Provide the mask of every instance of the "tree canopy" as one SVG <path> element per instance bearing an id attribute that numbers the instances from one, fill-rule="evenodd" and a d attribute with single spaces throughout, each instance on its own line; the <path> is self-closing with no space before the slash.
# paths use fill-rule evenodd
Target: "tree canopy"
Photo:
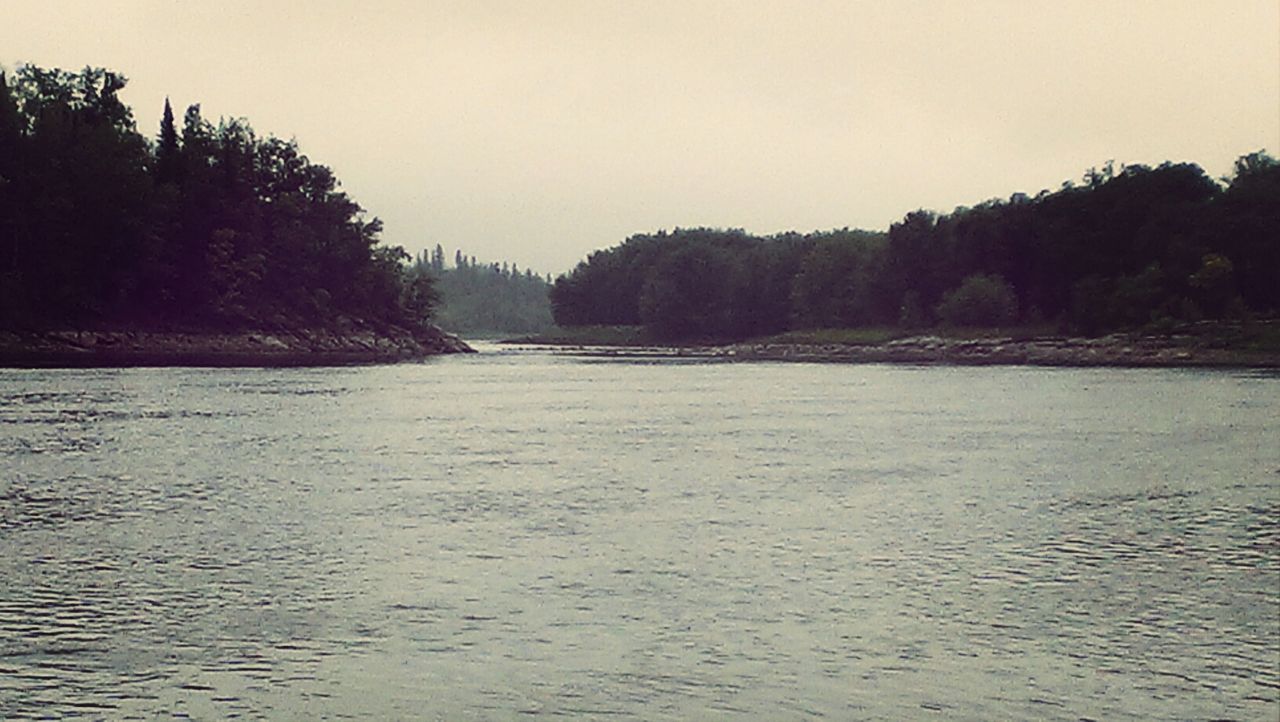
<path id="1" fill-rule="evenodd" d="M 850 230 L 755 237 L 738 230 L 682 229 L 632 236 L 616 247 L 596 252 L 556 281 L 551 294 L 555 320 L 562 325 L 644 324 L 656 338 L 737 338 L 802 328 L 825 327 L 965 325 L 988 326 L 1048 320 L 1079 332 L 1092 333 L 1159 322 L 1275 313 L 1280 307 L 1280 163 L 1261 151 L 1241 157 L 1231 177 L 1216 182 L 1190 162 L 1089 170 L 1080 184 L 1065 183 L 1062 189 L 989 201 L 943 215 L 923 210 L 913 211 L 883 233 Z"/>
<path id="2" fill-rule="evenodd" d="M 371 321 L 413 324 L 424 322 L 431 306 L 430 279 L 410 279 L 403 248 L 379 244 L 380 222 L 342 191 L 333 171 L 308 159 L 293 141 L 258 136 L 244 119 L 205 120 L 196 104 L 186 109 L 180 131 L 167 99 L 154 140 L 137 131 L 131 110 L 117 98 L 126 78 L 110 71 L 90 67 L 75 73 L 22 65 L 11 78 L 0 76 L 0 323 L 9 327 L 112 323 L 212 326 L 302 325 L 326 322 L 340 315 Z"/>
<path id="3" fill-rule="evenodd" d="M 457 250 L 452 268 L 446 265 L 444 249 L 439 244 L 429 253 L 423 253 L 413 265 L 412 274 L 430 277 L 440 297 L 435 316 L 436 323 L 446 330 L 461 334 L 526 334 L 547 331 L 553 324 L 548 295 L 550 285 L 548 280 L 528 269 L 521 270 L 514 264 L 493 262 L 486 264 L 479 263 Z"/>
<path id="4" fill-rule="evenodd" d="M 476 263 L 458 251 L 451 270 L 440 246 L 411 268 L 403 248 L 380 244 L 381 223 L 346 194 L 331 169 L 311 161 L 293 141 L 258 135 L 244 118 L 205 120 L 199 105 L 188 106 L 179 123 L 167 99 L 154 138 L 138 132 L 132 111 L 118 99 L 126 78 L 98 67 L 74 72 L 23 65 L 11 77 L 0 72 L 0 328 L 110 324 L 178 324 L 210 327 L 319 324 L 343 316 L 390 323 L 421 324 L 443 296 L 461 330 L 537 330 L 546 324 L 545 283 L 536 274 Z M 738 338 L 810 327 L 976 325 L 1047 320 L 1088 334 L 1157 322 L 1276 313 L 1280 308 L 1280 163 L 1262 151 L 1240 157 L 1230 177 L 1215 181 L 1191 162 L 1088 170 L 1082 181 L 1031 196 L 1020 194 L 943 214 L 917 209 L 883 232 L 848 230 L 756 237 L 740 230 L 696 228 L 634 235 L 615 247 L 593 253 L 550 288 L 551 311 L 558 325 L 645 325 L 657 338 Z"/>

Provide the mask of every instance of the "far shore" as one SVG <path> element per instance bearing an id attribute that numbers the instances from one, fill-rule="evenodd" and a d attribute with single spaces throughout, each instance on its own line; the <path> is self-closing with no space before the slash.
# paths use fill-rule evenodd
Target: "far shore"
<path id="1" fill-rule="evenodd" d="M 552 346 L 569 353 L 613 357 L 684 357 L 739 361 L 765 361 L 979 365 L 1015 365 L 1077 367 L 1201 367 L 1280 368 L 1280 319 L 1252 323 L 1246 328 L 1230 324 L 1199 324 L 1170 333 L 1128 332 L 1095 337 L 1081 337 L 1043 333 L 1006 334 L 972 330 L 947 333 L 900 334 L 881 330 L 795 332 L 767 338 L 725 343 L 664 344 L 647 342 L 639 331 L 617 326 L 603 329 L 568 329 L 570 333 L 509 339 L 506 343 Z"/>
<path id="2" fill-rule="evenodd" d="M 1201 324 L 1171 333 L 1127 332 L 1091 338 L 1043 333 L 967 330 L 910 334 L 886 329 L 824 330 L 793 332 L 771 337 L 732 342 L 665 343 L 649 341 L 638 327 L 578 328 L 555 334 L 508 339 L 500 343 L 548 347 L 573 355 L 631 358 L 686 358 L 725 361 L 754 361 L 1087 367 L 1221 367 L 1280 369 L 1280 320 L 1274 319 L 1248 325 Z M 474 352 L 461 338 L 435 328 L 411 331 L 399 327 L 223 331 L 85 330 L 24 332 L 0 331 L 0 368 L 191 367 L 284 367 L 335 366 L 415 361 L 441 354 Z"/>

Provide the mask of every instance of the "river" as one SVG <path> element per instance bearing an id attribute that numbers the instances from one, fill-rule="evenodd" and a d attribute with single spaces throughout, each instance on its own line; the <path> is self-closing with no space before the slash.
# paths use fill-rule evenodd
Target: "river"
<path id="1" fill-rule="evenodd" d="M 1 370 L 0 380 L 0 718 L 495 719 L 1277 719 L 1280 704 L 1280 375 L 1249 371 L 1074 369 L 753 363 L 582 357 L 491 348 L 489 353 L 400 365 L 325 369 Z"/>

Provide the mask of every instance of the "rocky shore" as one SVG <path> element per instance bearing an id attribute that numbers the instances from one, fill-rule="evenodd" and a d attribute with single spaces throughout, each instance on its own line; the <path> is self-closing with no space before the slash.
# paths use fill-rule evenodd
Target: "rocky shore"
<path id="1" fill-rule="evenodd" d="M 78 330 L 23 332 L 0 331 L 0 367 L 50 368 L 55 367 L 191 366 L 224 367 L 248 366 L 257 367 L 322 366 L 409 361 L 440 354 L 474 352 L 464 341 L 433 326 L 414 330 L 396 326 L 364 326 L 346 323 L 340 328 L 253 330 L 228 332 L 149 330 Z"/>
<path id="2" fill-rule="evenodd" d="M 748 343 L 732 345 L 715 349 L 715 354 L 735 359 L 879 363 L 919 363 L 969 365 L 1106 366 L 1131 367 L 1239 367 L 1280 368 L 1280 353 L 1234 348 L 1218 348 L 1202 345 L 1187 337 L 1115 334 L 1098 338 L 1046 337 L 1024 339 L 1002 338 L 955 339 L 932 336 L 921 336 L 899 339 L 880 344 L 850 345 L 823 345 Z"/>
<path id="3" fill-rule="evenodd" d="M 1208 326 L 1193 333 L 1160 335 L 1124 333 L 1092 338 L 1066 336 L 951 338 L 928 334 L 874 343 L 826 343 L 761 340 L 722 345 L 653 346 L 649 345 L 622 346 L 552 343 L 560 352 L 575 355 L 646 358 L 700 358 L 730 361 L 769 361 L 926 364 L 1151 367 L 1225 367 L 1280 368 L 1280 350 L 1273 344 L 1254 347 L 1239 341 L 1238 335 L 1233 342 L 1213 339 Z"/>

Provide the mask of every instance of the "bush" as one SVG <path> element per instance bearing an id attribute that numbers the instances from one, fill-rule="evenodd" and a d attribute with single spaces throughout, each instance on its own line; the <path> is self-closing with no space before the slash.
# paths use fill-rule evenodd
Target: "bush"
<path id="1" fill-rule="evenodd" d="M 1018 308 L 1017 298 L 1011 285 L 998 275 L 974 274 L 964 279 L 960 286 L 945 294 L 937 309 L 937 315 L 944 324 L 955 326 L 996 326 L 1008 324 L 1016 320 Z"/>

